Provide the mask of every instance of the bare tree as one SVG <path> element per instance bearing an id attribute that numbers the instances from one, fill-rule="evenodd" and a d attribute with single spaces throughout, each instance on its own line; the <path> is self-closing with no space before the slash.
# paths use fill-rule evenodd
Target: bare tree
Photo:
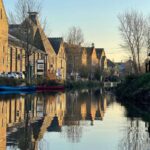
<path id="1" fill-rule="evenodd" d="M 81 45 L 84 41 L 84 36 L 82 31 L 81 28 L 73 26 L 73 27 L 70 28 L 67 35 L 67 40 L 68 44 L 73 45 Z"/>
<path id="2" fill-rule="evenodd" d="M 141 71 L 141 60 L 140 62 L 141 57 L 141 53 L 144 47 L 145 41 L 145 36 L 144 38 L 145 32 L 145 19 L 142 13 L 140 13 L 136 11 L 129 11 L 131 12 L 126 12 L 122 14 L 119 15 L 118 18 L 120 22 L 120 26 L 119 29 L 124 42 L 122 46 L 124 48 L 129 51 L 130 55 L 132 56 L 134 67 L 134 69 L 136 73 L 140 73 Z"/>
<path id="3" fill-rule="evenodd" d="M 28 17 L 28 12 L 38 12 L 40 15 L 41 11 L 42 7 L 41 8 L 42 4 L 42 1 L 40 0 L 17 0 L 15 4 L 15 10 L 14 12 L 10 12 L 9 15 L 9 23 L 12 23 L 10 24 L 15 23 L 15 24 L 17 23 L 21 23 L 25 20 L 24 19 Z"/>
<path id="4" fill-rule="evenodd" d="M 145 38 L 147 51 L 147 57 L 150 53 L 150 16 L 148 16 L 146 22 L 146 26 L 145 30 L 146 28 L 145 33 Z"/>

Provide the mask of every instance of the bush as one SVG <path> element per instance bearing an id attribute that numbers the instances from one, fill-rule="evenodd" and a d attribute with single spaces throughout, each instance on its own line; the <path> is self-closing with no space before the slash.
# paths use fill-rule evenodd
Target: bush
<path id="1" fill-rule="evenodd" d="M 62 83 L 60 83 L 54 80 L 50 80 L 45 78 L 37 78 L 36 80 L 35 78 L 34 84 L 41 86 L 55 86 L 62 85 Z"/>
<path id="2" fill-rule="evenodd" d="M 134 75 L 130 76 L 126 77 L 126 78 L 121 85 L 118 86 L 116 90 L 116 93 L 119 98 L 126 100 L 133 100 L 142 99 L 141 97 L 147 94 L 148 93 L 144 93 L 150 89 L 150 73 L 146 73 L 148 74 L 145 74 L 137 76 L 132 76 Z M 141 96 L 138 94 L 141 93 Z M 144 100 L 144 97 L 143 98 Z"/>
<path id="3" fill-rule="evenodd" d="M 66 82 L 65 83 L 65 87 L 69 89 L 76 89 L 87 88 L 96 87 L 100 87 L 101 86 L 100 82 L 94 81 L 68 81 Z"/>

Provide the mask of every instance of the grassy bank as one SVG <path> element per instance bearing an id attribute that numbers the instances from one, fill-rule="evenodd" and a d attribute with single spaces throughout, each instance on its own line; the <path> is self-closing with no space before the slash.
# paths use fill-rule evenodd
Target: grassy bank
<path id="1" fill-rule="evenodd" d="M 0 78 L 0 85 L 14 86 L 18 86 L 23 84 L 26 85 L 30 85 L 45 86 L 63 86 L 67 89 L 78 89 L 89 88 L 100 87 L 102 84 L 98 81 L 81 81 L 83 80 L 77 81 L 68 81 L 64 82 L 54 81 L 49 80 L 40 78 L 41 79 L 37 79 L 33 81 L 32 82 L 31 84 L 27 84 L 25 80 L 19 79 L 4 78 Z"/>
<path id="2" fill-rule="evenodd" d="M 117 87 L 116 92 L 117 95 L 120 100 L 129 101 L 139 102 L 146 103 L 150 103 L 150 73 L 145 74 L 136 76 L 134 75 L 126 77 L 126 78 L 122 83 L 122 84 Z"/>
<path id="3" fill-rule="evenodd" d="M 87 81 L 77 80 L 79 81 L 70 80 L 63 82 L 57 81 L 53 81 L 45 79 L 41 79 L 39 80 L 40 79 L 36 80 L 35 85 L 39 85 L 52 86 L 63 86 L 67 89 L 78 89 L 89 88 L 96 87 L 100 87 L 101 85 L 99 81 Z"/>

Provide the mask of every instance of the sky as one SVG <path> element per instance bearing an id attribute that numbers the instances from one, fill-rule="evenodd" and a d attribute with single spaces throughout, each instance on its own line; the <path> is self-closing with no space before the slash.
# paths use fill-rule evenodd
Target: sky
<path id="1" fill-rule="evenodd" d="M 125 53 L 120 46 L 122 40 L 119 31 L 118 32 L 119 22 L 117 16 L 125 11 L 133 9 L 142 12 L 146 15 L 150 14 L 150 0 L 43 0 L 42 7 L 42 17 L 46 19 L 46 33 L 48 36 L 55 37 L 65 36 L 69 28 L 73 26 L 77 26 L 81 28 L 84 34 L 84 41 L 89 44 L 94 43 L 96 48 L 104 48 L 106 52 L 107 57 L 114 61 L 123 61 L 129 59 L 129 54 Z M 7 13 L 14 10 L 14 5 L 17 0 L 3 0 L 6 8 Z"/>

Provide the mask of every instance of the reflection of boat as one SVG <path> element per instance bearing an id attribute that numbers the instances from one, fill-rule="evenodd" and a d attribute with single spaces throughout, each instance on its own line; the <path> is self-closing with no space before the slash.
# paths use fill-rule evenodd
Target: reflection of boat
<path id="1" fill-rule="evenodd" d="M 13 95 L 11 94 L 15 95 L 19 95 L 30 94 L 34 93 L 34 91 L 0 91 L 0 95 Z"/>
<path id="2" fill-rule="evenodd" d="M 37 89 L 33 86 L 0 86 L 0 91 L 34 91 Z"/>
<path id="3" fill-rule="evenodd" d="M 38 91 L 64 91 L 65 90 L 64 86 L 37 86 L 36 89 Z"/>

